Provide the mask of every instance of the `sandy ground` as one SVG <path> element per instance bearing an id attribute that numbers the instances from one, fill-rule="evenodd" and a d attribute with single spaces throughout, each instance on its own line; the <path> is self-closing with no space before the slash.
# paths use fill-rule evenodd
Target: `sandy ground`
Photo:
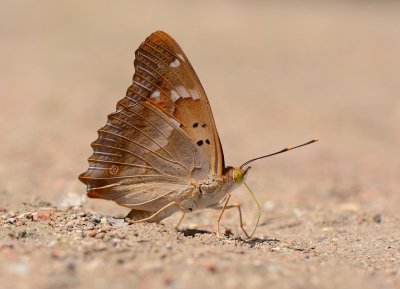
<path id="1" fill-rule="evenodd" d="M 275 1 L 166 1 L 140 2 L 76 1 L 54 2 L 9 1 L 0 4 L 0 134 L 0 282 L 7 288 L 158 288 L 341 288 L 400 288 L 400 80 L 400 4 L 395 1 Z M 123 217 L 128 211 L 110 202 L 85 199 L 85 186 L 76 177 L 87 168 L 87 159 L 91 153 L 90 143 L 130 84 L 133 70 L 134 51 L 147 36 L 158 29 L 166 31 L 178 41 L 197 72 L 208 95 L 224 149 L 227 164 L 237 166 L 249 159 L 319 137 L 320 143 L 255 163 L 247 181 L 260 202 L 262 209 L 261 221 L 253 239 L 245 240 L 238 226 L 237 211 L 228 211 L 222 218 L 220 231 L 232 232 L 220 240 L 215 236 L 217 211 L 204 211 L 187 216 L 178 231 L 172 225 L 180 217 L 174 215 L 160 224 L 142 224 L 128 225 L 106 216 Z M 245 227 L 252 231 L 257 215 L 256 205 L 244 187 L 232 194 L 232 202 L 242 202 Z"/>

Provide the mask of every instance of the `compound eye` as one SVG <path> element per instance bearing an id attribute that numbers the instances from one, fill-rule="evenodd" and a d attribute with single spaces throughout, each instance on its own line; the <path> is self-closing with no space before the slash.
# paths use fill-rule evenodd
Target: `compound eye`
<path id="1" fill-rule="evenodd" d="M 236 183 L 241 183 L 243 179 L 244 175 L 242 171 L 240 170 L 235 170 L 233 174 L 233 178 Z"/>

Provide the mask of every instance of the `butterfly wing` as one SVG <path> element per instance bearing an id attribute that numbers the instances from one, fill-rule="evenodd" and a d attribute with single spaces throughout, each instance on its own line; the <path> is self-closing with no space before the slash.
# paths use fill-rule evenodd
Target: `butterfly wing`
<path id="1" fill-rule="evenodd" d="M 107 124 L 98 131 L 99 138 L 91 144 L 94 152 L 89 159 L 89 169 L 78 178 L 87 185 L 87 196 L 94 198 L 100 198 L 113 200 L 122 205 L 129 207 L 140 205 L 140 209 L 146 209 L 150 202 L 164 198 L 171 197 L 189 185 L 191 179 L 205 179 L 209 171 L 209 164 L 204 154 L 185 132 L 153 106 L 145 102 L 131 102 L 125 105 L 121 100 L 117 106 L 117 111 L 109 115 Z M 160 202 L 160 206 L 166 202 Z"/>
<path id="2" fill-rule="evenodd" d="M 186 56 L 174 39 L 167 34 L 161 31 L 157 31 L 148 37 L 140 46 L 136 53 L 136 58 L 134 63 L 136 72 L 133 78 L 133 84 L 128 90 L 127 97 L 140 101 L 147 97 L 147 101 L 155 103 L 164 113 L 179 123 L 179 127 L 187 133 L 198 145 L 205 154 L 210 164 L 210 172 L 221 177 L 224 164 L 224 160 L 222 149 L 212 113 L 207 97 L 198 77 Z"/>
<path id="3" fill-rule="evenodd" d="M 178 193 L 182 192 L 194 181 L 204 181 L 210 173 L 222 171 L 223 158 L 220 144 L 208 100 L 194 71 L 186 57 L 173 39 L 159 30 L 146 39 L 136 52 L 135 71 L 132 84 L 128 89 L 126 97 L 117 103 L 117 111 L 109 115 L 107 124 L 98 131 L 99 138 L 91 144 L 94 152 L 89 159 L 89 169 L 78 178 L 87 185 L 87 193 L 89 197 L 113 200 L 121 205 L 145 211 L 156 211 L 172 201 Z"/>

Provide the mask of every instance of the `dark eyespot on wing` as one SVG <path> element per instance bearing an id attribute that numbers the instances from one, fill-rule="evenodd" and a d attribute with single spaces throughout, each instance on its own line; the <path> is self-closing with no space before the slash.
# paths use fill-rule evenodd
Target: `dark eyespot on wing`
<path id="1" fill-rule="evenodd" d="M 208 144 L 210 144 L 209 138 L 208 140 L 207 138 L 205 142 Z"/>
<path id="2" fill-rule="evenodd" d="M 198 123 L 194 123 L 193 126 L 194 128 L 198 127 L 199 124 Z"/>
<path id="3" fill-rule="evenodd" d="M 197 142 L 198 147 L 199 146 L 202 146 L 203 144 L 203 140 L 201 140 Z"/>
<path id="4" fill-rule="evenodd" d="M 111 175 L 116 175 L 119 171 L 119 167 L 115 165 L 112 165 L 110 169 L 109 170 L 109 171 Z"/>
<path id="5" fill-rule="evenodd" d="M 203 129 L 206 125 L 205 122 L 204 124 L 202 124 Z"/>

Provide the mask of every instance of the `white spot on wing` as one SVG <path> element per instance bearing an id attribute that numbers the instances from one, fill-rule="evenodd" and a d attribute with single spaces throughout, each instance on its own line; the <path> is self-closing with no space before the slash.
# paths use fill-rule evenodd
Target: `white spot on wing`
<path id="1" fill-rule="evenodd" d="M 191 98 L 194 100 L 199 99 L 200 97 L 196 89 L 189 89 L 189 91 L 183 86 L 177 86 L 176 88 L 176 92 L 175 90 L 171 90 L 170 92 L 170 96 L 173 101 L 175 102 L 181 97 L 185 99 L 187 98 Z"/>
<path id="2" fill-rule="evenodd" d="M 187 91 L 185 87 L 181 86 L 177 86 L 176 89 L 180 95 L 181 97 L 186 98 L 191 97 L 191 96 L 188 91 Z"/>
<path id="3" fill-rule="evenodd" d="M 171 90 L 170 92 L 170 96 L 173 102 L 176 102 L 180 97 L 178 93 L 174 90 Z"/>
<path id="4" fill-rule="evenodd" d="M 199 94 L 198 94 L 197 90 L 193 89 L 189 89 L 189 92 L 192 97 L 192 99 L 193 99 L 195 100 L 200 98 Z"/>
<path id="5" fill-rule="evenodd" d="M 178 56 L 184 63 L 185 61 L 182 55 L 178 53 L 175 54 Z"/>
<path id="6" fill-rule="evenodd" d="M 180 63 L 178 59 L 175 59 L 174 61 L 170 63 L 170 66 L 174 68 L 178 67 L 179 65 L 180 67 Z"/>
<path id="7" fill-rule="evenodd" d="M 160 98 L 160 91 L 157 90 L 153 92 L 150 97 L 156 100 L 157 102 Z"/>

